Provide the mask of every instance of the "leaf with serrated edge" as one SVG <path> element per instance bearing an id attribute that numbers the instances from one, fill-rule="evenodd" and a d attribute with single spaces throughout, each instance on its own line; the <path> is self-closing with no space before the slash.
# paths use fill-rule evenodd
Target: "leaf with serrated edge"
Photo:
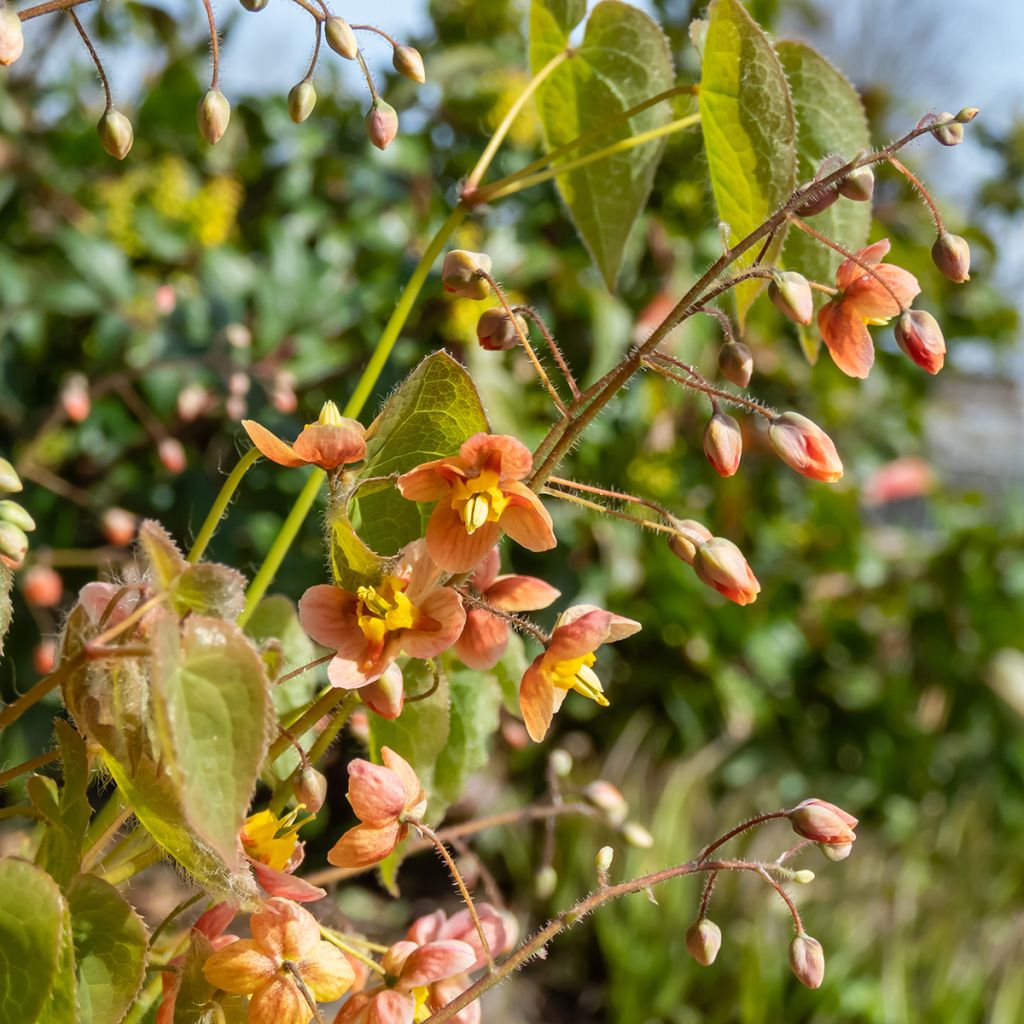
<path id="1" fill-rule="evenodd" d="M 646 14 L 618 0 L 605 0 L 592 10 L 581 46 L 538 89 L 536 103 L 548 149 L 555 149 L 605 124 L 609 119 L 674 86 L 675 77 L 670 48 L 661 28 Z M 558 176 L 555 182 L 577 230 L 609 288 L 614 288 L 632 228 L 647 202 L 665 142 L 655 140 Z M 556 4 L 535 0 L 531 7 L 531 69 L 535 75 L 567 43 L 572 21 L 582 5 Z M 672 114 L 667 101 L 643 112 L 574 151 L 573 158 L 595 152 L 614 143 L 668 123 Z"/>
<path id="2" fill-rule="evenodd" d="M 733 244 L 761 225 L 794 189 L 796 172 L 796 124 L 786 76 L 769 39 L 737 0 L 711 0 L 699 95 L 699 108 L 710 177 L 720 221 L 729 226 L 729 244 Z M 766 283 L 756 278 L 733 288 L 741 328 L 748 309 Z M 782 248 L 784 231 L 778 231 L 763 260 L 773 264 Z M 751 265 L 761 246 L 753 246 L 730 270 L 734 274 Z"/>

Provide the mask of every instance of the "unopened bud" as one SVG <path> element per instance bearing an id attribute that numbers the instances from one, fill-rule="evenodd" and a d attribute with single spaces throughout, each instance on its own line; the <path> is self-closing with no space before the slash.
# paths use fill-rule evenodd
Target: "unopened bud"
<path id="1" fill-rule="evenodd" d="M 823 950 L 819 941 L 801 932 L 792 941 L 789 948 L 789 961 L 796 978 L 808 988 L 813 989 L 820 987 L 825 974 L 825 962 Z"/>
<path id="2" fill-rule="evenodd" d="M 36 523 L 30 514 L 17 502 L 6 499 L 0 502 L 0 521 L 8 522 L 26 532 L 30 532 L 36 529 Z"/>
<path id="3" fill-rule="evenodd" d="M 856 838 L 854 830 L 859 820 L 833 804 L 813 797 L 802 802 L 786 814 L 795 832 L 804 838 L 827 845 L 852 843 Z"/>
<path id="4" fill-rule="evenodd" d="M 33 666 L 36 672 L 42 676 L 49 675 L 54 669 L 56 662 L 56 641 L 51 638 L 45 638 L 33 649 Z"/>
<path id="5" fill-rule="evenodd" d="M 523 337 L 528 337 L 528 327 L 524 318 L 516 313 L 511 319 L 500 306 L 483 311 L 477 325 L 477 337 L 481 348 L 490 351 L 501 351 L 513 349 L 519 344 L 521 331 Z"/>
<path id="6" fill-rule="evenodd" d="M 801 325 L 809 325 L 813 318 L 813 296 L 808 282 L 804 276 L 791 270 L 776 274 L 769 283 L 768 294 L 774 305 L 788 318 Z"/>
<path id="7" fill-rule="evenodd" d="M 964 283 L 970 279 L 969 274 L 971 257 L 969 244 L 965 239 L 947 232 L 943 232 L 938 237 L 931 250 L 933 261 L 942 274 L 955 283 Z"/>
<path id="8" fill-rule="evenodd" d="M 595 857 L 595 867 L 599 875 L 606 875 L 610 869 L 614 858 L 614 849 L 610 846 L 604 846 L 600 848 Z"/>
<path id="9" fill-rule="evenodd" d="M 251 379 L 249 375 L 242 371 L 235 371 L 230 374 L 228 382 L 228 390 L 231 395 L 239 396 L 243 396 L 247 395 L 251 387 Z"/>
<path id="10" fill-rule="evenodd" d="M 13 466 L 7 459 L 0 457 L 0 492 L 15 493 L 22 491 L 23 485 L 18 475 Z"/>
<path id="11" fill-rule="evenodd" d="M 483 253 L 476 253 L 465 250 L 451 250 L 446 254 L 442 268 L 442 283 L 445 290 L 460 297 L 481 300 L 487 298 L 490 288 L 488 282 L 477 273 L 491 274 L 492 264 L 490 257 Z"/>
<path id="12" fill-rule="evenodd" d="M 110 109 L 104 113 L 97 125 L 97 131 L 104 149 L 110 155 L 119 160 L 123 160 L 131 150 L 134 139 L 133 127 L 130 120 L 120 112 L 115 109 Z"/>
<path id="13" fill-rule="evenodd" d="M 5 521 L 0 521 L 0 554 L 10 567 L 15 567 L 23 561 L 28 549 L 28 539 L 24 531 L 12 523 Z"/>
<path id="14" fill-rule="evenodd" d="M 621 834 L 628 844 L 640 849 L 649 849 L 653 847 L 654 843 L 654 839 L 650 832 L 640 824 L 636 822 L 626 822 L 621 829 Z"/>
<path id="15" fill-rule="evenodd" d="M 194 421 L 206 412 L 212 404 L 210 394 L 206 387 L 197 383 L 193 383 L 185 386 L 179 393 L 177 400 L 177 411 L 181 420 L 187 423 Z"/>
<path id="16" fill-rule="evenodd" d="M 698 548 L 692 564 L 699 579 L 733 602 L 743 606 L 754 602 L 761 589 L 757 579 L 739 548 L 726 538 L 713 537 Z"/>
<path id="17" fill-rule="evenodd" d="M 815 873 L 808 869 L 803 869 L 793 873 L 792 878 L 793 881 L 798 884 L 805 885 L 812 883 L 815 879 Z"/>
<path id="18" fill-rule="evenodd" d="M 749 347 L 741 342 L 732 341 L 723 345 L 719 351 L 718 360 L 719 369 L 725 378 L 738 387 L 745 388 L 749 384 L 753 371 L 753 362 L 752 353 Z"/>
<path id="19" fill-rule="evenodd" d="M 330 48 L 343 57 L 350 60 L 354 60 L 358 52 L 358 45 L 355 34 L 350 25 L 343 18 L 336 16 L 332 16 L 325 22 L 325 32 L 327 41 Z"/>
<path id="20" fill-rule="evenodd" d="M 370 739 L 370 727 L 369 716 L 365 710 L 359 708 L 352 713 L 349 719 L 347 726 L 349 732 L 353 739 L 362 744 L 367 745 Z"/>
<path id="21" fill-rule="evenodd" d="M 131 513 L 121 508 L 114 507 L 106 510 L 101 519 L 101 528 L 108 543 L 115 546 L 125 546 L 131 543 L 135 537 L 137 525 L 136 517 Z"/>
<path id="22" fill-rule="evenodd" d="M 252 341 L 252 334 L 250 330 L 245 324 L 234 322 L 227 325 L 224 329 L 224 337 L 230 346 L 238 350 L 245 350 L 251 347 Z"/>
<path id="23" fill-rule="evenodd" d="M 422 84 L 426 81 L 424 65 L 422 56 L 416 48 L 406 45 L 398 45 L 393 52 L 393 66 L 400 74 L 418 84 Z"/>
<path id="24" fill-rule="evenodd" d="M 946 349 L 943 335 L 937 320 L 925 310 L 906 310 L 899 318 L 894 329 L 895 338 L 900 348 L 914 363 L 933 375 L 938 373 L 943 367 Z"/>
<path id="25" fill-rule="evenodd" d="M 296 124 L 303 123 L 311 114 L 315 106 L 317 98 L 316 90 L 311 82 L 305 80 L 294 85 L 288 94 L 288 109 L 291 120 Z"/>
<path id="26" fill-rule="evenodd" d="M 27 602 L 35 606 L 50 608 L 56 606 L 60 601 L 63 594 L 63 585 L 61 575 L 50 566 L 36 565 L 27 571 L 22 579 L 22 589 Z"/>
<path id="27" fill-rule="evenodd" d="M 245 418 L 248 408 L 246 400 L 242 396 L 232 395 L 227 398 L 225 405 L 225 409 L 228 419 L 236 421 Z"/>
<path id="28" fill-rule="evenodd" d="M 322 807 L 326 797 L 327 787 L 327 781 L 323 774 L 309 764 L 305 764 L 300 769 L 293 786 L 293 790 L 297 801 L 313 814 L 317 813 Z"/>
<path id="29" fill-rule="evenodd" d="M 562 748 L 557 748 L 551 752 L 549 759 L 549 765 L 552 772 L 557 778 L 566 778 L 571 774 L 573 767 L 573 759 L 570 753 Z"/>
<path id="30" fill-rule="evenodd" d="M 815 196 L 795 211 L 801 217 L 811 217 L 827 209 L 839 199 L 839 193 L 835 186 L 822 187 L 809 182 L 804 188 L 810 193 L 818 192 Z"/>
<path id="31" fill-rule="evenodd" d="M 957 123 L 966 124 L 972 122 L 980 112 L 980 108 L 972 107 L 965 107 L 960 110 L 956 116 Z"/>
<path id="32" fill-rule="evenodd" d="M 730 415 L 716 409 L 709 421 L 704 433 L 703 444 L 705 453 L 712 466 L 718 474 L 724 477 L 730 477 L 736 473 L 740 464 L 742 453 L 742 434 L 738 422 Z"/>
<path id="33" fill-rule="evenodd" d="M 557 886 L 558 876 L 556 871 L 552 866 L 548 865 L 543 867 L 538 871 L 534 881 L 534 893 L 537 898 L 543 900 L 549 899 L 553 894 Z"/>
<path id="34" fill-rule="evenodd" d="M 61 389 L 60 397 L 62 406 L 69 419 L 77 423 L 83 422 L 88 417 L 91 410 L 91 403 L 88 378 L 83 373 L 73 373 L 65 381 Z"/>
<path id="35" fill-rule="evenodd" d="M 270 0 L 240 0 L 241 6 L 246 10 L 253 13 L 259 12 L 266 8 Z"/>
<path id="36" fill-rule="evenodd" d="M 158 443 L 158 457 L 165 468 L 172 474 L 179 474 L 186 468 L 187 460 L 184 448 L 176 438 L 165 438 Z"/>
<path id="37" fill-rule="evenodd" d="M 16 12 L 12 8 L 4 7 L 0 9 L 0 66 L 9 66 L 19 59 L 23 51 L 24 43 L 21 21 Z"/>
<path id="38" fill-rule="evenodd" d="M 853 844 L 849 843 L 819 844 L 819 848 L 826 858 L 834 862 L 839 862 L 848 858 L 852 852 Z"/>
<path id="39" fill-rule="evenodd" d="M 722 935 L 719 926 L 707 918 L 701 918 L 689 927 L 685 936 L 685 942 L 687 950 L 696 961 L 703 966 L 710 966 L 715 960 L 721 947 Z"/>
<path id="40" fill-rule="evenodd" d="M 864 202 L 872 200 L 875 182 L 874 172 L 870 166 L 863 166 L 855 169 L 844 179 L 838 184 L 838 190 L 841 195 L 851 200 Z"/>
<path id="41" fill-rule="evenodd" d="M 399 125 L 397 112 L 391 105 L 377 96 L 366 116 L 366 128 L 369 139 L 379 150 L 385 150 L 398 134 Z"/>
<path id="42" fill-rule="evenodd" d="M 669 549 L 679 558 L 688 564 L 692 565 L 698 548 L 706 542 L 712 539 L 712 533 L 702 524 L 693 520 L 684 520 L 672 519 L 672 526 L 677 532 L 669 537 Z"/>
<path id="43" fill-rule="evenodd" d="M 824 431 L 806 417 L 794 412 L 786 412 L 775 419 L 769 427 L 769 440 L 780 459 L 796 472 L 813 479 L 825 482 L 835 482 L 843 476 L 843 466 L 833 442 Z"/>
<path id="44" fill-rule="evenodd" d="M 948 147 L 952 147 L 958 145 L 963 141 L 964 135 L 963 125 L 958 120 L 953 123 L 947 124 L 934 128 L 932 133 L 941 144 Z M 948 112 L 941 112 L 936 119 L 939 123 L 953 120 L 953 115 Z"/>
<path id="45" fill-rule="evenodd" d="M 586 800 L 605 815 L 611 824 L 618 826 L 624 822 L 629 810 L 628 803 L 622 794 L 615 786 L 603 779 L 593 780 L 584 790 L 583 794 Z"/>
<path id="46" fill-rule="evenodd" d="M 197 107 L 197 121 L 200 133 L 210 145 L 215 145 L 223 136 L 229 124 L 231 113 L 231 104 L 219 89 L 210 89 L 203 95 Z"/>

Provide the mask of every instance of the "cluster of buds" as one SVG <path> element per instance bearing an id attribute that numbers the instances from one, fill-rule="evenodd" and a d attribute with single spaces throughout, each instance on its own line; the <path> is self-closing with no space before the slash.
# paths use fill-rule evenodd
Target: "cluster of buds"
<path id="1" fill-rule="evenodd" d="M 802 217 L 810 217 L 816 215 L 835 204 L 841 196 L 856 202 L 868 202 L 873 198 L 875 181 L 873 172 L 870 166 L 864 166 L 853 169 L 836 184 L 822 185 L 821 181 L 839 170 L 845 164 L 841 157 L 830 155 L 820 163 L 812 180 L 801 187 L 800 191 L 808 196 L 807 201 L 796 210 L 797 214 Z"/>
<path id="2" fill-rule="evenodd" d="M 21 566 L 27 553 L 29 544 L 27 533 L 33 531 L 36 525 L 32 517 L 22 505 L 5 497 L 0 502 L 0 561 L 10 569 L 16 569 Z M 6 458 L 0 458 L 0 494 L 18 493 L 23 490 L 23 485 L 12 464 Z"/>

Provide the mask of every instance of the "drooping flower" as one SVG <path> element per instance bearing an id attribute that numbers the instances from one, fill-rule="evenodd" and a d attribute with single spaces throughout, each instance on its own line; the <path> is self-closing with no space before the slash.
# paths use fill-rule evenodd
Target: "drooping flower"
<path id="1" fill-rule="evenodd" d="M 354 973 L 347 959 L 336 947 L 321 939 L 319 926 L 315 918 L 297 903 L 274 897 L 263 908 L 250 917 L 251 939 L 239 940 L 213 953 L 203 967 L 204 976 L 210 984 L 231 993 L 250 995 L 247 1024 L 308 1024 L 315 1014 L 302 991 L 303 986 L 318 1003 L 336 1000 L 353 985 Z"/>
<path id="2" fill-rule="evenodd" d="M 901 350 L 917 365 L 931 374 L 937 374 L 944 365 L 946 347 L 941 329 L 934 316 L 923 310 L 908 310 L 901 315 L 894 329 L 894 336 Z"/>
<path id="3" fill-rule="evenodd" d="M 515 575 L 497 575 L 501 560 L 496 546 L 489 551 L 469 581 L 491 607 L 508 613 L 538 610 L 549 606 L 560 596 L 560 592 L 539 578 Z M 481 671 L 493 668 L 504 654 L 510 638 L 510 626 L 506 620 L 484 609 L 472 607 L 467 610 L 465 627 L 454 648 L 456 654 L 468 667 Z"/>
<path id="4" fill-rule="evenodd" d="M 465 625 L 465 614 L 460 597 L 453 589 L 439 586 L 440 570 L 428 554 L 424 541 L 414 541 L 401 552 L 391 573 L 372 585 L 360 587 L 354 594 L 333 585 L 316 585 L 308 589 L 299 603 L 299 618 L 304 629 L 315 641 L 338 652 L 328 667 L 329 682 L 342 689 L 359 689 L 382 678 L 400 653 L 422 659 L 433 657 L 453 645 Z"/>
<path id="5" fill-rule="evenodd" d="M 280 465 L 292 468 L 308 464 L 316 465 L 329 472 L 341 466 L 361 461 L 366 453 L 365 429 L 356 420 L 342 417 L 334 402 L 328 401 L 323 406 L 316 423 L 306 425 L 293 444 L 288 444 L 255 421 L 243 420 L 242 425 L 255 445 L 265 457 Z"/>
<path id="6" fill-rule="evenodd" d="M 854 830 L 859 820 L 835 805 L 817 798 L 807 799 L 786 813 L 794 830 L 798 835 L 823 845 L 844 845 L 852 843 L 856 838 Z"/>
<path id="7" fill-rule="evenodd" d="M 510 436 L 477 433 L 462 444 L 459 455 L 424 463 L 399 478 L 396 484 L 405 498 L 421 502 L 436 502 L 426 533 L 426 541 L 432 557 L 443 568 L 453 573 L 473 569 L 504 532 L 522 546 L 535 551 L 549 550 L 556 544 L 550 516 L 537 495 L 522 482 L 532 469 L 532 454 L 522 443 Z"/>
<path id="8" fill-rule="evenodd" d="M 872 268 L 873 275 L 852 260 L 845 260 L 837 270 L 836 285 L 840 292 L 822 307 L 818 314 L 818 322 L 823 338 L 836 365 L 849 376 L 866 378 L 874 361 L 874 347 L 867 325 L 885 325 L 911 303 L 921 290 L 915 277 L 903 268 L 881 262 L 890 247 L 889 240 L 883 239 L 859 251 L 856 255 L 861 262 Z"/>
<path id="9" fill-rule="evenodd" d="M 281 818 L 268 809 L 249 816 L 244 823 L 239 835 L 243 851 L 261 887 L 270 895 L 302 902 L 311 902 L 326 897 L 326 891 L 293 875 L 304 859 L 304 845 L 298 838 L 298 832 L 305 822 L 301 816 L 301 809 L 296 809 Z"/>
<path id="10" fill-rule="evenodd" d="M 769 441 L 779 458 L 797 472 L 812 479 L 830 483 L 839 480 L 843 474 L 843 466 L 834 443 L 826 433 L 808 418 L 793 412 L 785 412 L 772 421 L 768 429 Z"/>
<path id="11" fill-rule="evenodd" d="M 761 588 L 757 579 L 739 548 L 726 538 L 713 537 L 697 548 L 693 562 L 694 569 L 699 579 L 733 602 L 743 606 L 754 602 Z"/>
<path id="12" fill-rule="evenodd" d="M 391 853 L 408 832 L 408 820 L 420 817 L 426 808 L 427 797 L 414 770 L 403 758 L 388 747 L 383 747 L 380 752 L 384 765 L 376 765 L 362 758 L 348 763 L 349 783 L 347 798 L 360 824 L 347 831 L 327 855 L 333 865 L 344 868 L 363 867 L 378 863 Z"/>
<path id="13" fill-rule="evenodd" d="M 550 640 L 544 652 L 538 656 L 525 672 L 520 686 L 520 705 L 528 732 L 535 742 L 540 742 L 548 730 L 554 714 L 560 707 L 570 688 L 603 706 L 609 706 L 600 681 L 592 667 L 596 659 L 596 651 L 602 644 L 615 642 L 632 635 L 642 628 L 639 622 L 589 605 L 580 605 L 569 608 L 559 616 Z"/>

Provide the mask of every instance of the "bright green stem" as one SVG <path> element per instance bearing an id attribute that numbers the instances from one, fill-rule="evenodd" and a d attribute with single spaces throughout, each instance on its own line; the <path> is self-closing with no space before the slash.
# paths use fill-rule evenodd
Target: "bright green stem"
<path id="1" fill-rule="evenodd" d="M 242 479 L 246 473 L 261 455 L 257 448 L 252 448 L 243 455 L 222 486 L 198 534 L 188 555 L 188 562 L 196 563 L 201 559 Z"/>
<path id="2" fill-rule="evenodd" d="M 328 687 L 299 717 L 287 725 L 288 731 L 295 736 L 299 736 L 334 709 L 336 705 L 349 696 L 348 691 L 333 687 Z M 268 764 L 274 762 L 291 744 L 290 738 L 282 733 L 271 745 L 267 757 Z"/>

